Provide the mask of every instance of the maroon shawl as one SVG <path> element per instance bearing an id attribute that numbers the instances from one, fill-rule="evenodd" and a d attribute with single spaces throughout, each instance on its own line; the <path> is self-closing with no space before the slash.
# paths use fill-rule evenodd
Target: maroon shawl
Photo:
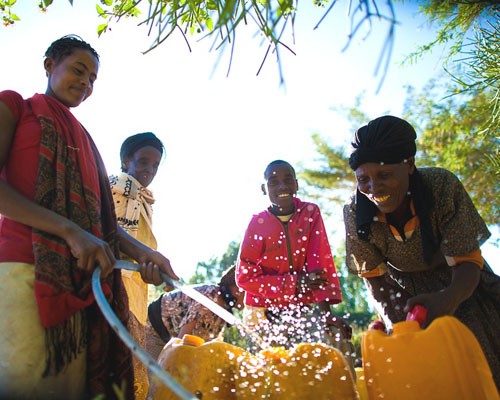
<path id="1" fill-rule="evenodd" d="M 47 363 L 45 374 L 57 374 L 86 347 L 88 387 L 91 395 L 104 394 L 113 398 L 112 384 L 124 387 L 126 398 L 133 398 L 133 375 L 131 353 L 112 330 L 98 308 L 91 289 L 91 275 L 77 268 L 76 261 L 65 241 L 61 238 L 33 228 L 32 236 L 35 264 L 35 295 L 42 326 L 46 329 Z M 108 242 L 115 254 L 119 255 L 116 232 L 117 226 L 112 197 L 104 164 L 91 138 L 83 127 L 65 106 L 50 96 L 37 94 L 28 100 L 34 114 L 40 122 L 42 130 L 38 171 L 35 195 L 35 202 L 71 220 L 90 233 Z M 119 271 L 115 271 L 102 281 L 103 290 L 115 313 L 126 326 L 128 317 L 128 301 Z"/>

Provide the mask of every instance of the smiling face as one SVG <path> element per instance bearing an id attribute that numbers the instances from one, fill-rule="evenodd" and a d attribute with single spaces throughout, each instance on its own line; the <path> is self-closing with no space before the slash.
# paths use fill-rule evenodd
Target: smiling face
<path id="1" fill-rule="evenodd" d="M 296 195 L 298 188 L 298 183 L 293 169 L 287 163 L 280 163 L 268 167 L 265 174 L 266 184 L 262 184 L 262 189 L 265 195 L 266 194 L 266 190 L 272 205 L 273 212 L 277 215 L 286 215 L 294 212 L 294 198 Z"/>
<path id="2" fill-rule="evenodd" d="M 146 146 L 139 149 L 130 157 L 125 159 L 123 165 L 124 172 L 125 172 L 134 177 L 142 186 L 147 187 L 153 180 L 157 172 L 161 160 L 162 154 L 159 150 L 152 146 Z"/>
<path id="3" fill-rule="evenodd" d="M 76 107 L 79 105 L 92 94 L 94 81 L 96 80 L 99 66 L 97 58 L 89 51 L 84 49 L 75 49 L 70 55 L 63 57 L 58 63 L 51 57 L 47 57 L 44 62 L 45 69 L 48 77 L 48 84 L 46 94 L 55 98 L 68 107 Z"/>
<path id="4" fill-rule="evenodd" d="M 355 171 L 359 191 L 369 198 L 377 207 L 382 213 L 389 214 L 398 211 L 405 206 L 409 187 L 409 178 L 414 170 L 414 161 L 412 157 L 405 162 L 398 164 L 365 163 L 358 167 Z"/>

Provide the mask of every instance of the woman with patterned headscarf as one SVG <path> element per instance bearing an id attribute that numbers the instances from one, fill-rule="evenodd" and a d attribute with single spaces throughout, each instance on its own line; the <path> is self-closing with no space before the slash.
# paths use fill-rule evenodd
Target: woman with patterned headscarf
<path id="1" fill-rule="evenodd" d="M 110 176 L 110 182 L 118 223 L 126 232 L 151 248 L 157 249 L 157 242 L 152 230 L 152 206 L 154 202 L 153 194 L 148 188 L 156 174 L 164 152 L 164 145 L 152 132 L 145 132 L 128 137 L 122 144 L 120 152 L 122 174 L 115 176 Z M 136 340 L 144 347 L 145 343 L 145 329 L 147 320 L 148 288 L 137 272 L 122 270 L 122 277 L 129 300 L 130 316 L 129 329 Z M 146 398 L 148 388 L 147 367 L 134 357 L 135 390 L 136 398 L 140 400 Z"/>
<path id="2" fill-rule="evenodd" d="M 404 320 L 408 311 L 418 304 L 427 308 L 427 316 L 423 326 L 427 326 L 437 317 L 453 314 L 474 332 L 486 355 L 498 388 L 500 388 L 500 336 L 497 331 L 500 324 L 500 278 L 494 274 L 482 256 L 480 246 L 489 238 L 490 233 L 458 178 L 449 171 L 441 168 L 417 168 L 415 164 L 416 144 L 416 132 L 408 122 L 394 116 L 382 116 L 359 128 L 354 137 L 349 163 L 356 175 L 357 189 L 350 203 L 344 207 L 347 261 L 349 269 L 363 278 L 388 329 L 395 323 Z"/>

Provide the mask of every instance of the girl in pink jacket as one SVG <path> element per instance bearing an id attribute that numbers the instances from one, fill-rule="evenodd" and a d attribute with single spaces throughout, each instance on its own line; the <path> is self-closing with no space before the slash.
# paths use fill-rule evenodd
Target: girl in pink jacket
<path id="1" fill-rule="evenodd" d="M 330 306 L 343 300 L 334 262 L 320 210 L 316 204 L 302 201 L 296 197 L 298 185 L 294 169 L 287 161 L 277 160 L 270 163 L 265 170 L 264 176 L 266 183 L 262 185 L 262 192 L 268 195 L 271 203 L 269 208 L 253 216 L 245 232 L 237 262 L 236 279 L 238 286 L 245 291 L 244 322 L 250 327 L 257 330 L 264 339 L 274 345 L 289 347 L 295 343 L 324 341 L 331 342 L 330 326 L 337 332 L 337 342 L 340 337 L 349 339 L 351 335 L 350 327 L 340 318 L 333 316 Z"/>

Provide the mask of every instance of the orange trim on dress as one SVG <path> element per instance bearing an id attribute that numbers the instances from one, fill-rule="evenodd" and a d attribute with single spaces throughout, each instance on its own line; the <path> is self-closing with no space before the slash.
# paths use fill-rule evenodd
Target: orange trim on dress
<path id="1" fill-rule="evenodd" d="M 385 214 L 377 210 L 376 218 L 378 222 L 384 223 L 388 225 L 393 235 L 396 240 L 402 242 L 408 240 L 413 234 L 419 226 L 419 218 L 416 214 L 413 202 L 411 199 L 410 204 L 410 209 L 412 217 L 409 221 L 407 221 L 404 227 L 404 232 L 405 238 L 403 239 L 400 234 L 398 230 L 392 225 L 387 222 L 387 219 Z"/>
<path id="2" fill-rule="evenodd" d="M 385 263 L 380 263 L 377 267 L 369 271 L 363 272 L 358 272 L 358 275 L 363 278 L 372 278 L 380 276 L 383 276 L 387 271 L 387 267 Z"/>
<path id="3" fill-rule="evenodd" d="M 453 256 L 455 257 L 445 256 L 448 265 L 453 267 L 461 263 L 468 262 L 472 263 L 476 265 L 482 270 L 484 262 L 480 248 L 479 248 L 463 256 Z"/>

